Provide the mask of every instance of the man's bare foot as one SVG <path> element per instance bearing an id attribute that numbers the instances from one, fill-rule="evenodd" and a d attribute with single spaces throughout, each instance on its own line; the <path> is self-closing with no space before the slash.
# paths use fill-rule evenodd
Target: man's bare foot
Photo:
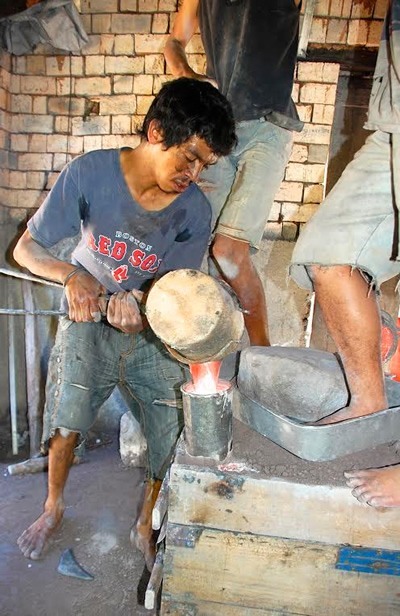
<path id="1" fill-rule="evenodd" d="M 385 409 L 385 406 L 377 410 L 376 411 L 376 406 L 374 410 L 362 409 L 359 407 L 354 407 L 350 406 L 339 410 L 326 417 L 322 418 L 313 425 L 327 425 L 337 423 L 348 420 L 367 416 L 375 413 Z"/>
<path id="2" fill-rule="evenodd" d="M 45 512 L 27 529 L 21 534 L 17 541 L 17 543 L 24 556 L 33 560 L 39 560 L 45 550 L 51 537 L 53 536 L 60 526 L 64 512 L 62 510 L 55 513 L 51 513 Z"/>
<path id="3" fill-rule="evenodd" d="M 354 471 L 349 471 L 344 473 L 347 485 L 352 489 L 352 494 L 359 502 L 367 504 L 374 507 L 400 507 L 400 465 L 394 465 L 378 469 L 373 469 Z"/>

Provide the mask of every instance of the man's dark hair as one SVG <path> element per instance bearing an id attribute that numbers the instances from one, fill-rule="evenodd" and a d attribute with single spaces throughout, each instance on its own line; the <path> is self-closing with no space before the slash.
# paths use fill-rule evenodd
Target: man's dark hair
<path id="1" fill-rule="evenodd" d="M 138 131 L 141 136 L 147 139 L 148 128 L 151 121 L 155 120 L 163 133 L 165 148 L 180 145 L 195 135 L 203 139 L 216 155 L 228 155 L 237 142 L 234 120 L 231 105 L 223 95 L 213 86 L 208 82 L 182 77 L 164 84 L 160 91 L 153 101 L 146 115 L 142 128 Z"/>

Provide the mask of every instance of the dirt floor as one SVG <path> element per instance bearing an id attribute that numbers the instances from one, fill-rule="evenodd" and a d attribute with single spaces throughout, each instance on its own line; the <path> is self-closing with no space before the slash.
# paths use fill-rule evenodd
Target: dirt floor
<path id="1" fill-rule="evenodd" d="M 144 469 L 123 468 L 118 451 L 118 440 L 113 438 L 112 443 L 89 450 L 83 463 L 72 468 L 66 491 L 66 510 L 63 525 L 42 561 L 31 561 L 23 557 L 16 544 L 17 537 L 40 513 L 46 489 L 46 473 L 11 476 L 6 472 L 10 459 L 0 463 L 0 616 L 138 616 L 153 615 L 157 612 L 144 609 L 144 593 L 148 579 L 142 556 L 131 547 L 129 540 L 130 528 L 138 510 L 143 485 Z M 61 554 L 66 548 L 72 548 L 77 562 L 94 576 L 94 581 L 85 581 L 62 575 L 56 571 Z"/>

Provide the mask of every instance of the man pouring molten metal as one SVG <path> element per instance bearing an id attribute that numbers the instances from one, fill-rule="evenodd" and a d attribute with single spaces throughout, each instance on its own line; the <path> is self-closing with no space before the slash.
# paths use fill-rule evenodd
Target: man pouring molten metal
<path id="1" fill-rule="evenodd" d="M 166 272 L 181 268 L 199 268 L 209 240 L 211 220 L 210 204 L 195 183 L 202 169 L 215 163 L 219 156 L 228 154 L 236 142 L 232 110 L 224 96 L 208 83 L 182 77 L 165 84 L 152 103 L 140 132 L 141 141 L 137 147 L 95 151 L 77 157 L 65 167 L 47 198 L 30 221 L 14 252 L 17 261 L 36 275 L 63 282 L 65 290 L 63 303 L 67 316 L 61 317 L 48 371 L 42 449 L 49 452 L 48 494 L 42 515 L 18 538 L 18 545 L 27 558 L 38 559 L 61 522 L 65 508 L 63 494 L 75 450 L 82 443 L 100 408 L 116 386 L 123 387 L 140 408 L 140 421 L 148 442 L 148 477 L 143 504 L 134 533 L 136 546 L 143 552 L 147 567 L 152 568 L 155 552 L 151 521 L 151 512 L 183 422 L 180 387 L 187 377 L 186 368 L 169 355 L 164 346 L 147 325 L 138 306 L 154 279 Z M 62 239 L 76 235 L 80 230 L 81 240 L 72 255 L 72 263 L 56 259 L 48 249 Z M 106 308 L 103 299 L 106 293 L 112 294 Z"/>

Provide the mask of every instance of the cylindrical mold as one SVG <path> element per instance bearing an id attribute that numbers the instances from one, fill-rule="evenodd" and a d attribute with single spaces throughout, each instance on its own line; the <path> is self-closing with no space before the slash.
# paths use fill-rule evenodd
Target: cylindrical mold
<path id="1" fill-rule="evenodd" d="M 229 381 L 219 380 L 217 393 L 203 395 L 195 392 L 193 382 L 186 383 L 181 387 L 185 425 L 184 436 L 187 453 L 192 456 L 199 457 L 199 456 L 222 460 L 228 455 L 232 445 L 232 408 L 233 386 Z"/>
<path id="2" fill-rule="evenodd" d="M 244 317 L 237 300 L 229 286 L 220 281 L 200 271 L 188 269 L 170 271 L 154 283 L 147 297 L 145 309 L 148 322 L 157 337 L 164 342 L 171 354 L 180 361 L 189 364 L 221 360 L 230 353 L 236 351 L 241 341 L 244 329 Z"/>

